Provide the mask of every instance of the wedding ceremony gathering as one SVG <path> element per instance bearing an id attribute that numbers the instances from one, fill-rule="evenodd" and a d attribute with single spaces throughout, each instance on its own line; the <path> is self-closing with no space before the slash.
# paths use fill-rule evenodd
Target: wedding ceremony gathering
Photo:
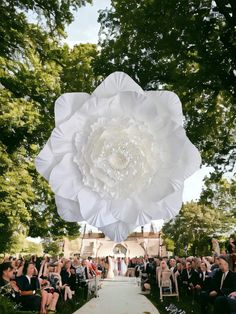
<path id="1" fill-rule="evenodd" d="M 0 5 L 0 222 L 0 314 L 187 314 L 236 314 L 236 4 L 235 0 L 129 0 L 17 0 L 1 0 Z"/>

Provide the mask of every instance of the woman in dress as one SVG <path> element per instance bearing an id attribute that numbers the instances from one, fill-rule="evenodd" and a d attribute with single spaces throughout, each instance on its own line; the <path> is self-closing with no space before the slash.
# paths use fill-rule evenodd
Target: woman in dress
<path id="1" fill-rule="evenodd" d="M 121 263 L 121 273 L 120 271 L 121 276 L 126 276 L 127 270 L 127 266 L 125 262 L 125 260 L 126 259 L 122 258 Z"/>
<path id="2" fill-rule="evenodd" d="M 113 263 L 114 267 L 113 272 L 114 270 L 114 276 L 117 276 L 118 274 L 118 266 L 116 258 L 113 258 Z"/>
<path id="3" fill-rule="evenodd" d="M 114 279 L 114 273 L 113 269 L 114 271 L 114 266 L 112 258 L 109 256 L 108 259 L 108 264 L 109 264 L 108 268 L 107 279 Z"/>

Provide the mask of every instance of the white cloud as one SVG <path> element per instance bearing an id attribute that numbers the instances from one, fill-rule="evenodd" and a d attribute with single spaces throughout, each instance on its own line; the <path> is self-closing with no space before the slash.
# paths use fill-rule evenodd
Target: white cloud
<path id="1" fill-rule="evenodd" d="M 74 15 L 74 20 L 66 29 L 68 36 L 64 41 L 71 47 L 75 44 L 84 43 L 98 43 L 98 35 L 100 24 L 97 22 L 99 14 L 98 11 L 106 8 L 110 7 L 110 0 L 94 0 L 92 5 L 87 4 L 85 7 L 81 7 Z"/>

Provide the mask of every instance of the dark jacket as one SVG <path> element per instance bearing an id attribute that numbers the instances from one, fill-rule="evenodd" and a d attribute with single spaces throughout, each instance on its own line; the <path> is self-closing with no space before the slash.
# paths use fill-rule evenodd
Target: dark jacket
<path id="1" fill-rule="evenodd" d="M 21 291 L 27 291 L 36 290 L 40 289 L 40 286 L 39 281 L 37 277 L 33 277 L 31 278 L 31 282 L 30 284 L 28 278 L 24 275 L 23 275 L 19 277 L 16 277 L 16 280 L 17 284 Z"/>
<path id="2" fill-rule="evenodd" d="M 220 295 L 229 295 L 231 292 L 236 291 L 236 273 L 235 273 L 231 271 L 230 270 L 225 278 L 221 289 L 220 289 L 223 272 L 220 269 L 215 275 L 212 280 L 212 284 L 211 291 L 215 291 Z"/>
<path id="3" fill-rule="evenodd" d="M 201 271 L 198 273 L 197 284 L 201 286 L 202 291 L 209 291 L 211 288 L 211 281 L 212 279 L 210 275 L 211 273 L 207 271 L 205 273 L 205 277 L 204 279 L 204 275 L 202 271 Z"/>
<path id="4" fill-rule="evenodd" d="M 181 274 L 181 279 L 184 284 L 193 284 L 195 286 L 197 284 L 198 272 L 192 269 L 189 272 L 189 276 L 187 270 L 188 269 L 184 269 Z"/>

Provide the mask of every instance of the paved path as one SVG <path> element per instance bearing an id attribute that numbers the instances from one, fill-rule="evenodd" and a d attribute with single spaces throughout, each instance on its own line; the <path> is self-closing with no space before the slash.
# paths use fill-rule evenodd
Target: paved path
<path id="1" fill-rule="evenodd" d="M 140 293 L 141 291 L 136 282 L 134 278 L 130 278 L 124 277 L 122 278 L 118 277 L 113 280 L 106 280 L 102 281 L 102 288 L 98 292 L 99 298 L 93 298 L 82 307 L 73 314 L 140 314 L 159 314 L 158 310 L 154 306 L 145 296 Z"/>

